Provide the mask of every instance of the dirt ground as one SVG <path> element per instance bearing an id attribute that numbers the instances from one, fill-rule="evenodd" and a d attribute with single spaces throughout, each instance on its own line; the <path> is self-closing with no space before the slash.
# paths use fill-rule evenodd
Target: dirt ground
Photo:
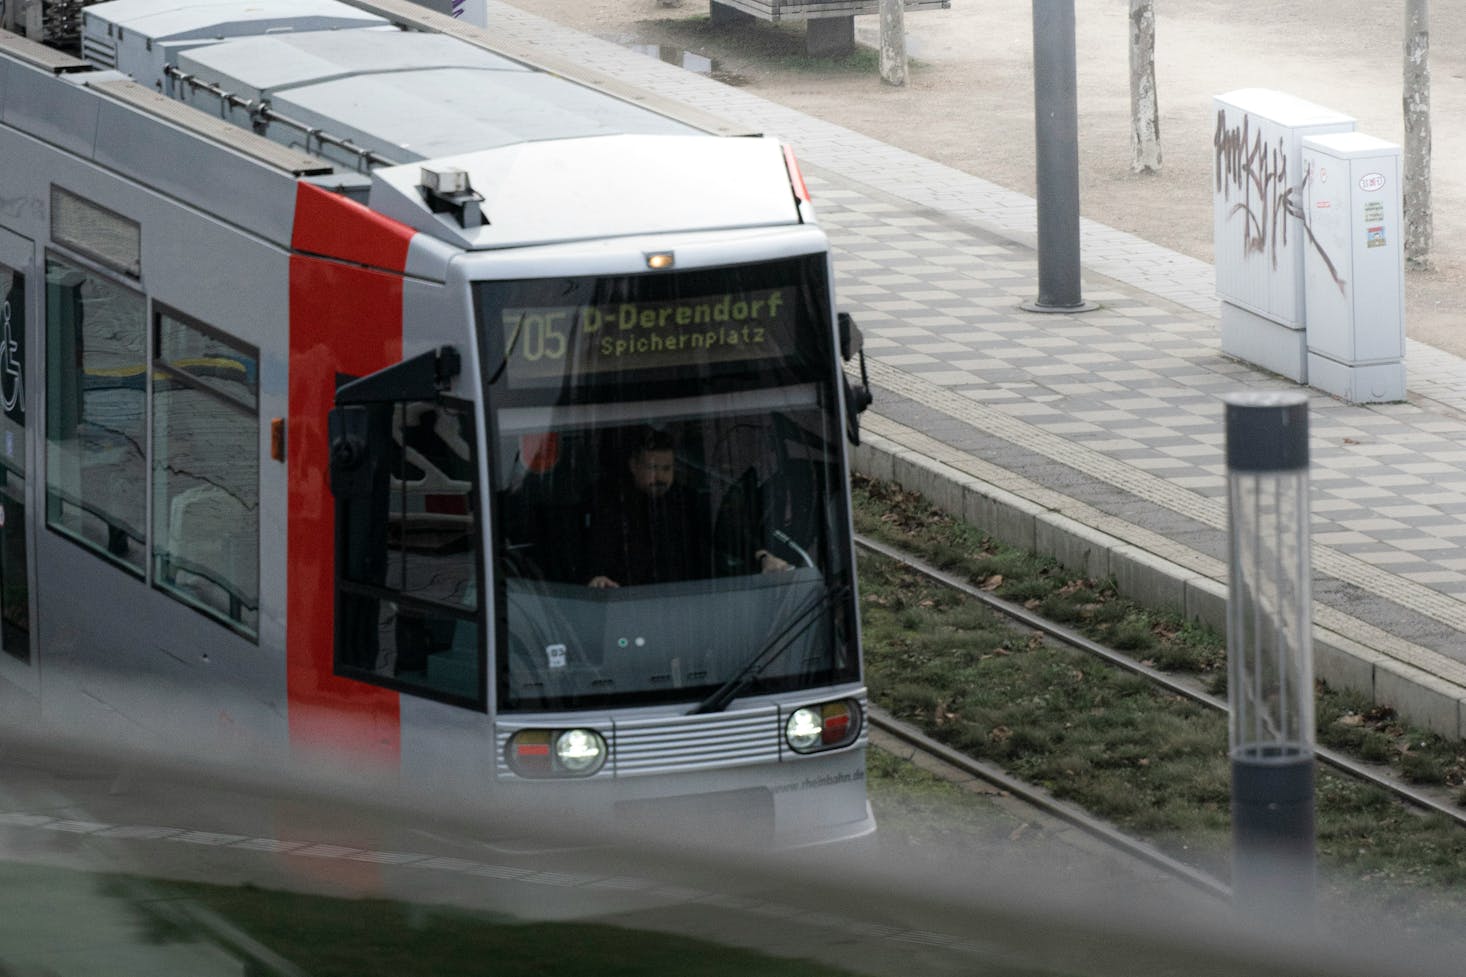
<path id="1" fill-rule="evenodd" d="M 1158 175 L 1132 174 L 1129 138 L 1128 0 L 1076 0 L 1081 206 L 1084 216 L 1195 257 L 1212 261 L 1213 96 L 1244 88 L 1272 88 L 1354 116 L 1360 131 L 1401 144 L 1404 22 L 1400 4 L 1368 0 L 1276 0 L 1264 5 L 1232 0 L 1157 0 L 1156 56 L 1163 164 Z M 909 13 L 905 18 L 912 67 L 909 85 L 898 89 L 881 82 L 871 55 L 834 62 L 804 58 L 801 28 L 763 23 L 711 30 L 706 0 L 684 0 L 670 8 L 660 0 L 508 0 L 513 4 L 584 32 L 625 43 L 665 46 L 663 54 L 686 51 L 714 60 L 715 74 L 752 92 L 1027 194 L 1034 194 L 1032 46 L 1032 0 L 952 0 L 951 9 Z M 1466 126 L 1466 7 L 1436 3 L 1431 24 L 1434 240 L 1431 270 L 1406 276 L 1406 332 L 1413 338 L 1466 356 L 1466 317 L 1458 313 L 1460 289 L 1466 282 Z M 857 18 L 857 41 L 874 49 L 879 42 L 877 17 Z"/>

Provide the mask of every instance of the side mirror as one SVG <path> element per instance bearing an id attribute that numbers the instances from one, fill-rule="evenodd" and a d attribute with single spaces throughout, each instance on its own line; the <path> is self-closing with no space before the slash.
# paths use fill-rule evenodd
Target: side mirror
<path id="1" fill-rule="evenodd" d="M 848 313 L 840 312 L 837 317 L 842 358 L 848 362 L 854 357 L 859 357 L 861 381 L 857 384 L 852 382 L 848 375 L 842 374 L 844 382 L 844 396 L 847 425 L 847 436 L 852 445 L 860 445 L 858 416 L 873 403 L 873 396 L 870 390 L 863 348 L 863 335 L 852 317 Z"/>
<path id="2" fill-rule="evenodd" d="M 423 353 L 366 376 L 339 381 L 334 406 L 328 416 L 329 467 L 332 493 L 339 499 L 370 498 L 385 484 L 390 447 L 393 404 L 404 401 L 432 401 L 448 388 L 461 371 L 461 357 L 454 347 L 444 346 Z"/>
<path id="3" fill-rule="evenodd" d="M 453 346 L 444 346 L 423 353 L 367 376 L 352 380 L 339 386 L 336 395 L 336 406 L 414 400 L 432 400 L 449 387 L 461 370 L 461 356 Z"/>
<path id="4" fill-rule="evenodd" d="M 840 348 L 842 359 L 848 362 L 856 355 L 863 353 L 863 334 L 849 313 L 841 312 L 837 314 Z"/>

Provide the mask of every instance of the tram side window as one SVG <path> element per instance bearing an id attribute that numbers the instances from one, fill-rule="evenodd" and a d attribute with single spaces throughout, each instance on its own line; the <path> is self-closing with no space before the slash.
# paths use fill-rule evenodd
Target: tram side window
<path id="1" fill-rule="evenodd" d="M 257 351 L 165 311 L 155 314 L 153 401 L 153 553 L 155 586 L 250 637 L 257 635 L 259 578 L 259 448 Z"/>
<path id="2" fill-rule="evenodd" d="M 138 575 L 144 574 L 146 399 L 146 305 L 143 296 L 59 258 L 46 257 L 47 378 L 47 448 L 46 525 Z"/>
<path id="3" fill-rule="evenodd" d="M 471 405 L 441 399 L 391 402 L 353 408 L 366 420 L 364 461 L 332 474 L 337 501 L 338 589 L 337 665 L 342 674 L 431 696 L 473 703 L 482 702 L 483 662 L 479 638 L 479 545 L 475 436 Z"/>

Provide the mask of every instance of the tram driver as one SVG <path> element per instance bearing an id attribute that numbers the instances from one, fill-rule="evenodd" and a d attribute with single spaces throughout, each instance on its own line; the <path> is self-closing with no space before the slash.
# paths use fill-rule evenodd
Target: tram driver
<path id="1" fill-rule="evenodd" d="M 593 565 L 598 571 L 587 583 L 592 588 L 611 588 L 711 577 L 711 543 L 707 519 L 694 492 L 677 480 L 678 461 L 675 440 L 665 431 L 646 427 L 633 440 L 618 487 L 598 506 L 593 518 L 591 546 Z M 767 573 L 790 569 L 790 565 L 764 548 L 755 551 L 756 571 Z"/>

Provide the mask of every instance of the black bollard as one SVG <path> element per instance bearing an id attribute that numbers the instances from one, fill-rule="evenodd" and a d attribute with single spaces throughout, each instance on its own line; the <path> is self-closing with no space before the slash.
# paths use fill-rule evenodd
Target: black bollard
<path id="1" fill-rule="evenodd" d="M 1229 509 L 1229 591 L 1227 617 L 1232 785 L 1234 904 L 1241 915 L 1255 923 L 1287 930 L 1312 918 L 1316 886 L 1314 810 L 1314 727 L 1309 527 L 1307 397 L 1303 392 L 1239 394 L 1225 397 Z"/>

